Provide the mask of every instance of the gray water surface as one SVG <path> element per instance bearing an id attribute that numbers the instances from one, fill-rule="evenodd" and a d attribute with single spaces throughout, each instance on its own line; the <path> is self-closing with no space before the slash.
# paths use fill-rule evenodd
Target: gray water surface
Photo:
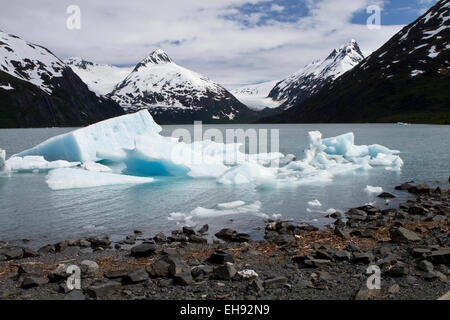
<path id="1" fill-rule="evenodd" d="M 120 239 L 138 229 L 150 236 L 160 231 L 167 232 L 181 227 L 167 218 L 171 212 L 188 213 L 196 207 L 212 208 L 219 203 L 241 200 L 247 203 L 261 201 L 261 212 L 268 214 L 281 214 L 283 219 L 292 219 L 297 222 L 307 222 L 321 226 L 331 222 L 324 213 L 307 212 L 307 202 L 317 198 L 322 204 L 321 210 L 332 208 L 343 210 L 372 201 L 387 207 L 382 200 L 363 191 L 367 185 L 380 186 L 399 197 L 388 205 L 393 205 L 407 198 L 408 194 L 394 190 L 395 185 L 412 180 L 433 184 L 439 183 L 448 188 L 448 177 L 450 173 L 450 126 L 375 124 L 288 124 L 284 125 L 218 125 L 213 127 L 223 130 L 230 128 L 280 129 L 280 152 L 294 154 L 297 147 L 307 142 L 307 132 L 314 130 L 322 131 L 323 137 L 336 136 L 350 131 L 355 133 L 356 144 L 380 144 L 392 149 L 400 150 L 404 165 L 400 172 L 387 171 L 383 168 L 375 168 L 366 172 L 336 177 L 331 183 L 320 183 L 267 190 L 260 190 L 251 185 L 226 186 L 217 184 L 214 179 L 190 179 L 163 177 L 153 184 L 130 186 L 111 186 L 98 188 L 55 191 L 50 190 L 45 182 L 46 173 L 17 173 L 7 177 L 0 177 L 0 240 L 17 242 L 25 238 L 33 241 L 29 244 L 34 247 L 63 240 L 106 234 L 115 239 Z M 0 129 L 0 148 L 7 150 L 7 157 L 37 144 L 50 137 L 73 130 L 75 128 L 51 128 L 47 129 Z M 253 215 L 242 214 L 230 216 L 198 218 L 193 220 L 197 225 L 210 224 L 211 234 L 224 226 L 252 234 L 256 239 L 264 234 L 256 228 L 265 226 L 263 218 Z M 170 135 L 177 127 L 192 130 L 192 126 L 163 126 L 163 135 Z M 204 130 L 212 127 L 204 124 Z"/>

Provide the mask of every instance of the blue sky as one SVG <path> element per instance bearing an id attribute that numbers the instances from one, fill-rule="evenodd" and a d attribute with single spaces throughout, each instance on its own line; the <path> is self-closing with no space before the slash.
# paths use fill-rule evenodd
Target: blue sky
<path id="1" fill-rule="evenodd" d="M 438 1 L 434 0 L 164 0 L 133 0 L 121 1 L 99 0 L 16 0 L 3 3 L 0 13 L 0 29 L 17 35 L 26 40 L 43 45 L 63 59 L 72 56 L 78 56 L 95 62 L 126 66 L 134 65 L 158 47 L 164 49 L 174 61 L 181 65 L 207 76 L 229 88 L 272 80 L 280 80 L 314 60 L 325 57 L 334 49 L 353 39 L 357 40 L 366 56 L 377 49 L 402 28 L 416 19 Z M 81 30 L 67 30 L 67 6 L 77 4 L 81 11 Z M 371 30 L 365 25 L 369 15 L 366 11 L 367 7 L 375 4 L 381 7 L 381 30 Z"/>

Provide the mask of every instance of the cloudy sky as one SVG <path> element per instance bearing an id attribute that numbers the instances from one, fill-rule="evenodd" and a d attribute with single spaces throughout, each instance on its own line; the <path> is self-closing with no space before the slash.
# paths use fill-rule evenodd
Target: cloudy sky
<path id="1" fill-rule="evenodd" d="M 357 40 L 364 52 L 368 54 L 380 46 L 405 25 L 412 22 L 438 0 L 163 0 L 129 0 L 125 1 L 99 0 L 15 0 L 2 3 L 0 14 L 0 30 L 18 35 L 24 39 L 45 46 L 62 59 L 72 56 L 79 56 L 91 61 L 123 66 L 134 65 L 155 49 L 162 48 L 179 64 L 205 75 L 230 88 L 240 85 L 251 84 L 285 77 L 313 60 L 327 56 L 332 50 L 353 38 Z M 367 7 L 375 4 L 381 7 L 381 29 L 370 31 L 365 24 L 371 13 L 367 13 Z M 65 26 L 69 15 L 66 9 L 71 5 L 77 5 L 81 11 L 81 29 L 70 30 Z"/>

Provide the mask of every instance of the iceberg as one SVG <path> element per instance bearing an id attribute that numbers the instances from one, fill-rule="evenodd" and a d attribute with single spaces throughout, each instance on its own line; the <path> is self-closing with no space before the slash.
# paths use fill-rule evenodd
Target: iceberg
<path id="1" fill-rule="evenodd" d="M 65 189 L 70 183 L 66 182 L 52 183 L 57 180 L 63 181 L 62 173 L 68 173 L 75 181 L 78 174 L 81 181 L 98 178 L 100 185 L 113 184 L 120 180 L 116 175 L 99 175 L 112 170 L 101 163 L 121 163 L 120 168 L 124 168 L 121 174 L 125 177 L 123 181 L 130 181 L 131 177 L 176 176 L 190 178 L 212 178 L 222 185 L 256 184 L 259 188 L 329 182 L 337 176 L 371 169 L 375 167 L 383 167 L 388 170 L 400 170 L 403 164 L 398 151 L 377 144 L 369 145 L 356 145 L 354 134 L 350 133 L 323 139 L 320 131 L 309 131 L 307 143 L 297 149 L 296 155 L 284 155 L 278 152 L 270 153 L 247 154 L 240 151 L 241 144 L 237 143 L 224 144 L 208 140 L 186 143 L 173 137 L 165 137 L 160 134 L 162 130 L 146 109 L 136 113 L 110 119 L 51 138 L 32 148 L 15 155 L 4 163 L 7 170 L 45 170 L 78 166 L 86 170 L 61 170 L 49 173 L 49 186 L 62 185 Z M 75 187 L 81 187 L 86 184 L 81 182 Z M 134 179 L 138 182 L 147 180 Z"/>
<path id="2" fill-rule="evenodd" d="M 162 128 L 154 122 L 147 110 L 143 110 L 134 114 L 130 114 L 102 121 L 84 128 L 78 129 L 68 133 L 51 138 L 32 148 L 21 152 L 14 156 L 18 157 L 31 156 L 43 156 L 47 161 L 64 160 L 74 162 L 99 161 L 105 158 L 104 155 L 115 156 L 121 157 L 125 156 L 124 149 L 133 149 L 135 146 L 135 137 L 140 135 L 151 137 L 158 136 Z"/>
<path id="3" fill-rule="evenodd" d="M 365 189 L 363 190 L 366 192 L 370 194 L 371 193 L 377 193 L 379 194 L 383 192 L 383 188 L 382 187 L 378 187 L 367 185 Z"/>
<path id="4" fill-rule="evenodd" d="M 55 190 L 86 188 L 98 187 L 102 186 L 111 185 L 136 184 L 141 184 L 154 182 L 154 178 L 136 177 L 119 174 L 90 171 L 80 169 L 66 168 L 59 168 L 61 169 L 56 169 L 49 172 L 46 178 L 46 182 L 50 189 Z"/>

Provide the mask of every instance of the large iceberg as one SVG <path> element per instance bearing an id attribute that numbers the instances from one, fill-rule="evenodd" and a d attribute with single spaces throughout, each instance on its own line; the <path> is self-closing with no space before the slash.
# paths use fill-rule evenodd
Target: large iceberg
<path id="1" fill-rule="evenodd" d="M 313 131 L 308 134 L 308 142 L 297 150 L 296 157 L 275 152 L 271 153 L 247 154 L 240 151 L 241 144 L 237 143 L 226 144 L 207 140 L 190 143 L 180 142 L 177 138 L 161 136 L 161 126 L 157 125 L 146 109 L 135 113 L 111 119 L 52 138 L 30 149 L 17 154 L 5 162 L 7 169 L 27 168 L 48 169 L 80 165 L 83 170 L 60 169 L 50 172 L 47 181 L 53 189 L 72 187 L 91 186 L 89 179 L 98 179 L 101 185 L 119 183 L 119 176 L 125 177 L 123 181 L 130 181 L 131 177 L 177 176 L 196 178 L 215 178 L 219 184 L 233 185 L 254 183 L 261 187 L 300 184 L 331 181 L 338 175 L 367 170 L 377 166 L 382 166 L 389 170 L 399 170 L 404 163 L 396 150 L 392 150 L 380 145 L 355 145 L 353 133 L 348 133 L 335 137 L 323 139 L 320 131 Z M 98 162 L 120 163 L 121 172 L 117 175 L 103 173 L 111 169 Z M 69 177 L 75 181 L 80 174 L 79 181 L 71 185 L 68 181 Z M 68 179 L 63 179 L 63 174 L 68 174 Z"/>

